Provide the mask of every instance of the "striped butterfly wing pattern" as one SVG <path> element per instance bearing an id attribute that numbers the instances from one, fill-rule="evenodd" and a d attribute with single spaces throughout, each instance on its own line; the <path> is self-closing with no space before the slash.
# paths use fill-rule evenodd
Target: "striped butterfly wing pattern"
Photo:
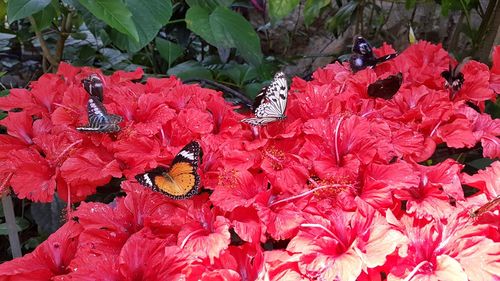
<path id="1" fill-rule="evenodd" d="M 183 148 L 180 151 L 173 160 L 170 168 L 158 167 L 143 174 L 140 174 L 135 177 L 139 183 L 157 192 L 159 192 L 173 199 L 186 199 L 198 194 L 200 185 L 200 178 L 197 170 L 202 160 L 203 154 L 201 147 L 198 142 L 192 141 Z"/>
<path id="2" fill-rule="evenodd" d="M 83 85 L 84 88 L 90 96 L 94 96 L 98 98 L 100 102 L 103 102 L 103 90 L 104 86 L 103 82 L 100 77 L 96 74 L 91 74 L 86 78 L 81 81 Z"/>
<path id="3" fill-rule="evenodd" d="M 288 92 L 288 86 L 285 74 L 282 72 L 275 73 L 275 75 L 270 85 L 264 88 L 256 98 L 255 118 L 246 118 L 240 121 L 256 126 L 265 125 L 272 122 L 284 119 L 287 104 Z"/>
<path id="4" fill-rule="evenodd" d="M 115 133 L 120 131 L 119 123 L 124 119 L 121 116 L 113 114 L 108 114 L 104 106 L 101 102 L 97 96 L 91 96 L 88 101 L 87 105 L 88 121 L 88 125 L 83 126 L 75 128 L 79 131 L 90 132 L 111 133 Z"/>
<path id="5" fill-rule="evenodd" d="M 359 71 L 368 67 L 372 68 L 379 64 L 396 57 L 400 54 L 396 53 L 391 54 L 380 57 L 376 57 L 373 53 L 372 47 L 367 40 L 360 36 L 356 36 L 354 40 L 352 50 L 353 53 L 350 58 L 349 61 L 352 71 L 355 72 Z"/>

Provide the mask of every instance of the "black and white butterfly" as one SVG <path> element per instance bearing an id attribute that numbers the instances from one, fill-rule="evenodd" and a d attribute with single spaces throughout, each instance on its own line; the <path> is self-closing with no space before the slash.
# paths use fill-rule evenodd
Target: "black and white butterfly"
<path id="1" fill-rule="evenodd" d="M 248 118 L 241 120 L 241 121 L 254 126 L 259 126 L 263 125 L 286 118 L 285 111 L 287 106 L 288 90 L 287 78 L 283 72 L 279 72 L 274 75 L 273 81 L 256 96 L 254 104 L 254 109 L 255 118 Z"/>
<path id="2" fill-rule="evenodd" d="M 373 83 L 368 86 L 368 96 L 376 98 L 382 98 L 388 100 L 392 98 L 398 91 L 402 83 L 403 77 L 401 72 L 397 73 L 399 74 L 391 75 L 384 79 L 380 79 Z"/>
<path id="3" fill-rule="evenodd" d="M 90 96 L 87 104 L 88 122 L 90 122 L 86 125 L 75 128 L 79 131 L 90 132 L 111 133 L 115 133 L 120 131 L 119 123 L 124 119 L 121 116 L 113 114 L 109 114 L 97 96 Z"/>
<path id="4" fill-rule="evenodd" d="M 84 88 L 90 96 L 94 96 L 98 98 L 100 102 L 103 102 L 103 89 L 104 85 L 103 82 L 100 77 L 96 74 L 91 74 L 86 78 L 81 80 L 81 84 L 82 83 Z"/>
<path id="5" fill-rule="evenodd" d="M 453 100 L 465 81 L 463 73 L 461 73 L 461 70 L 470 58 L 466 57 L 461 63 L 454 67 L 453 68 L 450 62 L 449 67 L 449 69 L 445 71 L 442 72 L 441 75 L 445 80 L 445 88 L 447 88 L 450 92 L 450 100 Z"/>
<path id="6" fill-rule="evenodd" d="M 373 53 L 371 45 L 369 44 L 367 40 L 360 36 L 356 36 L 354 40 L 352 48 L 353 53 L 350 58 L 349 61 L 352 71 L 355 72 L 359 71 L 368 67 L 372 68 L 379 64 L 396 57 L 400 54 L 396 53 L 391 54 L 380 57 L 376 57 Z"/>

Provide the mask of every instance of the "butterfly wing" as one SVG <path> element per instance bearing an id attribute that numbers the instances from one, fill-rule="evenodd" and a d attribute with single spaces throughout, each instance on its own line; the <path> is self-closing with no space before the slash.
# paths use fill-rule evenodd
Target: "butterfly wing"
<path id="1" fill-rule="evenodd" d="M 139 183 L 156 191 L 160 192 L 173 199 L 185 199 L 193 196 L 198 193 L 200 184 L 200 178 L 197 170 L 201 162 L 202 156 L 203 155 L 201 147 L 198 142 L 192 141 L 183 148 L 181 150 L 176 156 L 172 162 L 171 168 L 167 170 L 163 167 L 159 167 L 146 173 L 136 176 Z"/>
<path id="2" fill-rule="evenodd" d="M 376 60 L 375 64 L 379 64 L 394 58 L 398 56 L 400 54 L 398 53 L 392 53 L 394 54 L 389 54 L 381 57 L 377 57 Z"/>
<path id="3" fill-rule="evenodd" d="M 96 96 L 91 96 L 88 101 L 87 105 L 87 109 L 89 125 L 79 127 L 75 128 L 80 131 L 100 132 L 105 133 L 114 133 L 120 130 L 118 123 L 122 121 L 122 117 L 118 115 L 108 114 L 104 106 Z"/>
<path id="4" fill-rule="evenodd" d="M 255 126 L 260 126 L 265 125 L 272 122 L 280 120 L 279 118 L 271 117 L 263 117 L 259 118 L 255 117 L 256 118 L 246 118 L 241 120 L 242 122 Z"/>
<path id="5" fill-rule="evenodd" d="M 98 98 L 101 103 L 103 100 L 103 89 L 104 85 L 103 82 L 97 74 L 91 74 L 90 76 L 86 78 L 81 81 L 83 85 L 84 88 L 90 96 L 94 96 Z"/>
<path id="6" fill-rule="evenodd" d="M 286 110 L 288 94 L 288 87 L 286 77 L 282 71 L 275 74 L 275 75 L 270 85 L 269 85 L 262 90 L 256 98 L 256 103 L 259 103 L 255 110 L 255 118 L 246 118 L 241 121 L 255 126 L 262 125 L 285 118 L 284 114 Z"/>
<path id="7" fill-rule="evenodd" d="M 387 100 L 392 98 L 398 91 L 402 83 L 402 73 L 400 72 L 397 74 L 393 75 L 386 77 L 388 78 L 378 80 L 368 86 L 368 95 L 371 97 L 375 97 L 382 98 Z"/>
<path id="8" fill-rule="evenodd" d="M 260 106 L 256 108 L 255 113 L 256 117 L 266 117 L 285 118 L 284 114 L 286 109 L 288 93 L 288 87 L 286 77 L 283 72 L 279 72 L 275 74 L 272 82 L 267 88 L 265 92 L 265 99 Z"/>

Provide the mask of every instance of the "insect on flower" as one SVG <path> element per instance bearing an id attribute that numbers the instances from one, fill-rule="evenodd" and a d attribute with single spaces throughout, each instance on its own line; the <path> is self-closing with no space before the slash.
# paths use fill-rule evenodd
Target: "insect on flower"
<path id="1" fill-rule="evenodd" d="M 288 92 L 288 86 L 285 74 L 282 72 L 277 72 L 269 86 L 263 88 L 260 93 L 256 96 L 254 104 L 255 112 L 255 118 L 248 118 L 241 120 L 241 121 L 254 126 L 259 126 L 263 125 L 286 118 L 285 113 L 287 104 Z"/>
<path id="2" fill-rule="evenodd" d="M 445 71 L 442 72 L 441 75 L 445 80 L 445 84 L 444 85 L 450 92 L 450 100 L 453 100 L 465 81 L 463 73 L 461 73 L 461 70 L 466 63 L 469 59 L 470 58 L 465 58 L 464 60 L 453 68 L 450 62 L 449 67 L 449 69 Z"/>
<path id="3" fill-rule="evenodd" d="M 101 103 L 103 100 L 103 86 L 104 88 L 103 82 L 100 77 L 96 74 L 95 73 L 90 75 L 86 78 L 81 81 L 83 85 L 84 88 L 90 96 L 94 96 L 98 98 Z"/>
<path id="4" fill-rule="evenodd" d="M 352 71 L 355 72 L 359 71 L 368 67 L 372 68 L 379 64 L 396 57 L 400 54 L 396 53 L 391 54 L 380 57 L 376 57 L 373 53 L 371 45 L 369 44 L 367 40 L 360 36 L 356 36 L 354 40 L 352 48 L 353 53 L 350 58 L 349 61 Z"/>
<path id="5" fill-rule="evenodd" d="M 471 213 L 470 216 L 472 218 L 476 218 L 482 215 L 487 212 L 494 210 L 496 207 L 500 205 L 500 195 L 485 204 Z"/>
<path id="6" fill-rule="evenodd" d="M 397 73 L 399 74 L 391 75 L 384 79 L 380 79 L 373 83 L 368 86 L 368 95 L 371 97 L 375 97 L 382 98 L 387 100 L 392 98 L 398 91 L 402 83 L 402 72 Z"/>
<path id="7" fill-rule="evenodd" d="M 115 133 L 120 131 L 119 123 L 124 119 L 121 116 L 113 114 L 109 114 L 102 103 L 100 102 L 99 98 L 95 96 L 91 96 L 88 101 L 87 105 L 88 121 L 88 125 L 82 126 L 75 128 L 79 131 L 90 132 L 111 133 Z"/>
<path id="8" fill-rule="evenodd" d="M 143 174 L 140 174 L 135 177 L 139 183 L 158 192 L 160 192 L 173 199 L 187 199 L 199 193 L 200 178 L 197 170 L 202 160 L 203 153 L 201 147 L 198 142 L 192 141 L 182 148 L 172 161 L 170 168 L 158 167 Z"/>

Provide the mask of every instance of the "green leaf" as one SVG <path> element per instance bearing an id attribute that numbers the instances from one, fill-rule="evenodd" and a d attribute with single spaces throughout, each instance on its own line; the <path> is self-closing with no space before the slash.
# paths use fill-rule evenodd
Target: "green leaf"
<path id="1" fill-rule="evenodd" d="M 320 14 L 322 9 L 330 4 L 331 0 L 307 0 L 307 1 L 304 8 L 304 22 L 306 26 L 308 26 L 313 23 L 313 22 Z"/>
<path id="2" fill-rule="evenodd" d="M 408 10 L 414 8 L 416 3 L 416 0 L 406 0 L 405 4 L 405 8 Z"/>
<path id="3" fill-rule="evenodd" d="M 24 218 L 20 217 L 16 217 L 16 222 L 17 232 L 23 231 L 23 230 L 27 229 L 30 225 L 29 221 Z M 0 235 L 8 235 L 8 230 L 7 223 L 1 223 L 0 226 Z"/>
<path id="4" fill-rule="evenodd" d="M 230 78 L 232 81 L 240 87 L 247 82 L 253 80 L 257 78 L 257 73 L 256 68 L 250 65 L 245 65 L 233 63 L 228 63 L 224 67 L 219 73 Z"/>
<path id="5" fill-rule="evenodd" d="M 203 67 L 200 63 L 190 60 L 192 61 L 187 61 L 170 68 L 167 72 L 168 75 L 174 75 L 184 80 L 186 79 L 193 78 L 213 79 L 211 72 L 207 69 Z"/>
<path id="6" fill-rule="evenodd" d="M 5 90 L 1 90 L 0 93 L 0 97 L 6 96 L 9 95 L 10 92 L 9 89 L 3 89 Z"/>
<path id="7" fill-rule="evenodd" d="M 132 19 L 132 14 L 127 8 L 122 1 L 118 0 L 79 0 L 80 4 L 81 4 L 87 9 L 96 17 L 122 33 L 128 35 L 134 39 L 135 41 L 139 42 L 139 37 L 138 32 L 136 28 Z M 142 20 L 148 20 L 147 18 Z"/>
<path id="8" fill-rule="evenodd" d="M 51 0 L 10 0 L 7 4 L 7 13 L 9 24 L 16 20 L 28 17 L 41 10 L 51 3 Z"/>
<path id="9" fill-rule="evenodd" d="M 219 6 L 229 7 L 234 1 L 235 0 L 186 0 L 187 4 L 188 2 L 189 7 L 199 7 L 210 10 L 211 11 L 218 7 Z"/>
<path id="10" fill-rule="evenodd" d="M 198 35 L 210 44 L 216 46 L 217 42 L 212 31 L 209 20 L 210 10 L 198 6 L 194 6 L 189 8 L 187 12 L 185 17 L 187 28 L 191 30 L 194 33 Z"/>
<path id="11" fill-rule="evenodd" d="M 0 0 L 0 17 L 2 20 L 2 22 L 7 12 L 7 4 L 4 0 Z"/>
<path id="12" fill-rule="evenodd" d="M 339 35 L 338 34 L 343 32 L 347 27 L 351 17 L 354 13 L 354 12 L 358 5 L 358 2 L 354 1 L 350 2 L 349 2 L 341 7 L 334 16 L 330 18 L 327 22 L 327 28 L 333 32 L 337 36 Z"/>
<path id="13" fill-rule="evenodd" d="M 155 38 L 161 27 L 165 25 L 169 20 L 172 14 L 172 5 L 170 0 L 167 1 L 163 0 L 150 0 L 146 1 L 140 0 L 125 0 L 126 5 L 132 13 L 132 20 L 138 32 L 139 37 L 139 41 L 130 40 L 130 37 L 126 36 L 121 33 L 115 31 L 110 33 L 110 36 L 114 44 L 121 49 L 127 50 L 129 52 L 137 52 L 145 46 Z"/>
<path id="14" fill-rule="evenodd" d="M 270 0 L 269 3 L 269 14 L 271 18 L 272 23 L 275 23 L 283 18 L 292 12 L 300 2 L 299 0 Z"/>
<path id="15" fill-rule="evenodd" d="M 39 245 L 45 240 L 44 237 L 40 236 L 36 236 L 30 238 L 23 243 L 23 248 L 27 250 L 31 250 L 36 248 Z"/>
<path id="16" fill-rule="evenodd" d="M 184 49 L 184 48 L 177 44 L 161 38 L 157 37 L 155 40 L 156 46 L 159 52 L 161 57 L 167 62 L 169 66 L 178 58 L 183 55 Z"/>
<path id="17" fill-rule="evenodd" d="M 485 169 L 485 168 L 490 166 L 494 161 L 492 159 L 486 158 L 481 158 L 472 161 L 468 163 L 467 164 L 473 167 L 478 170 L 480 170 Z"/>
<path id="18" fill-rule="evenodd" d="M 261 51 L 260 40 L 257 34 L 250 23 L 242 16 L 224 7 L 217 7 L 209 17 L 210 26 L 218 47 L 227 47 L 225 48 L 235 47 L 244 59 L 254 65 L 260 64 L 263 56 Z"/>
<path id="19" fill-rule="evenodd" d="M 57 12 L 56 8 L 52 5 L 49 5 L 43 9 L 32 16 L 37 24 L 37 29 L 42 30 L 48 28 L 51 24 L 53 20 L 53 19 L 57 17 Z"/>

